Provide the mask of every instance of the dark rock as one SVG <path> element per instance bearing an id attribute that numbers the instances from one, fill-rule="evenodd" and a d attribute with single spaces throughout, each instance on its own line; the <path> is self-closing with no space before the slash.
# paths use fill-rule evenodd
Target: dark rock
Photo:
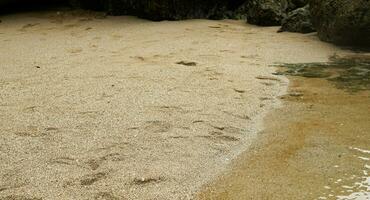
<path id="1" fill-rule="evenodd" d="M 314 26 L 318 32 L 320 39 L 342 45 L 359 45 L 370 46 L 370 0 L 310 0 L 310 8 Z"/>
<path id="2" fill-rule="evenodd" d="M 70 0 L 72 5 L 84 8 L 107 11 L 109 14 L 116 15 L 133 15 L 153 20 L 176 20 L 194 18 L 200 18 L 219 19 L 232 17 L 235 10 L 247 0 L 205 0 L 201 1 L 195 0 L 91 0 Z"/>
<path id="3" fill-rule="evenodd" d="M 248 9 L 247 13 L 247 17 L 248 23 L 265 26 L 269 26 L 280 25 L 282 20 L 286 15 L 287 7 L 288 9 L 288 4 L 287 0 L 252 0 L 248 1 L 246 6 Z"/>
<path id="4" fill-rule="evenodd" d="M 7 14 L 16 12 L 20 12 L 36 10 L 40 10 L 59 7 L 61 6 L 64 7 L 68 6 L 69 0 L 0 0 L 0 14 Z"/>
<path id="5" fill-rule="evenodd" d="M 292 11 L 299 8 L 306 6 L 308 4 L 308 0 L 288 0 L 288 11 Z"/>
<path id="6" fill-rule="evenodd" d="M 6 5 L 7 4 L 11 2 L 11 0 L 0 0 L 0 6 Z"/>
<path id="7" fill-rule="evenodd" d="M 311 21 L 311 17 L 309 9 L 309 5 L 306 6 L 301 8 L 299 8 L 289 13 L 287 17 L 283 19 L 281 29 L 278 31 L 281 32 L 285 31 L 292 32 L 307 33 L 314 32 L 315 30 Z"/>

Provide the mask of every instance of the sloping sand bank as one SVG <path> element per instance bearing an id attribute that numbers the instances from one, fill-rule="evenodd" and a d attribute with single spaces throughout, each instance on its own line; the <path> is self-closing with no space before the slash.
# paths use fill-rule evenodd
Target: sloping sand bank
<path id="1" fill-rule="evenodd" d="M 0 198 L 91 199 L 190 199 L 196 190 L 224 170 L 231 159 L 247 148 L 262 127 L 262 119 L 267 112 L 278 105 L 277 95 L 286 92 L 287 80 L 272 75 L 275 69 L 268 66 L 276 62 L 309 62 L 326 61 L 329 56 L 340 51 L 331 45 L 320 42 L 315 35 L 288 34 L 276 34 L 277 28 L 264 28 L 247 25 L 240 21 L 220 21 L 194 20 L 175 22 L 152 22 L 131 17 L 104 17 L 97 13 L 47 12 L 1 16 L 0 35 Z"/>

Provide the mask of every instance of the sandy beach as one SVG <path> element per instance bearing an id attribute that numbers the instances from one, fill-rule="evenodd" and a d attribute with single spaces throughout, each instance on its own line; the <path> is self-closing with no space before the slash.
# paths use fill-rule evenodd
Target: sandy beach
<path id="1" fill-rule="evenodd" d="M 133 17 L 107 17 L 99 13 L 68 11 L 48 11 L 0 16 L 0 132 L 0 199 L 192 199 L 194 194 L 205 184 L 214 179 L 228 168 L 231 161 L 250 146 L 264 126 L 262 122 L 267 113 L 280 105 L 278 97 L 287 91 L 288 80 L 282 76 L 274 76 L 275 68 L 270 66 L 277 63 L 324 62 L 333 54 L 342 54 L 347 51 L 320 41 L 315 34 L 277 33 L 278 27 L 267 28 L 248 25 L 244 21 L 226 20 L 219 21 L 195 20 L 153 22 Z"/>

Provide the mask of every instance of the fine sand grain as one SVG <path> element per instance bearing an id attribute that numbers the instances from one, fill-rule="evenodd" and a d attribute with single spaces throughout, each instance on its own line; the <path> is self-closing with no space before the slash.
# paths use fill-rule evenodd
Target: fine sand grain
<path id="1" fill-rule="evenodd" d="M 325 61 L 332 53 L 340 53 L 335 47 L 318 41 L 315 35 L 306 35 L 286 33 L 276 34 L 277 28 L 264 28 L 247 25 L 241 21 L 223 21 L 193 20 L 174 22 L 152 22 L 131 17 L 106 17 L 96 13 L 62 11 L 58 12 L 29 13 L 1 16 L 0 33 L 0 199 L 173 199 L 189 199 L 201 186 L 222 172 L 235 156 L 244 151 L 262 128 L 262 119 L 267 112 L 278 105 L 277 96 L 285 92 L 288 80 L 272 75 L 275 69 L 269 65 L 281 62 L 298 62 Z"/>

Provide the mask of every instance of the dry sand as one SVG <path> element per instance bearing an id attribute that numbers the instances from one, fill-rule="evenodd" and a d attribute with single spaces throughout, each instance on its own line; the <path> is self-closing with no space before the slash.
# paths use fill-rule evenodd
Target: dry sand
<path id="1" fill-rule="evenodd" d="M 287 80 L 272 75 L 275 69 L 269 65 L 279 62 L 299 62 L 326 61 L 329 56 L 339 50 L 331 45 L 320 42 L 314 34 L 307 35 L 287 33 L 277 34 L 277 27 L 264 28 L 247 25 L 241 21 L 226 20 L 222 21 L 194 20 L 175 22 L 152 22 L 131 17 L 104 17 L 98 14 L 63 12 L 30 13 L 0 16 L 0 133 L 0 199 L 34 198 L 51 199 L 191 199 L 195 191 L 225 170 L 232 159 L 241 152 L 245 151 L 262 128 L 262 119 L 268 111 L 280 104 L 276 97 L 286 91 Z"/>

